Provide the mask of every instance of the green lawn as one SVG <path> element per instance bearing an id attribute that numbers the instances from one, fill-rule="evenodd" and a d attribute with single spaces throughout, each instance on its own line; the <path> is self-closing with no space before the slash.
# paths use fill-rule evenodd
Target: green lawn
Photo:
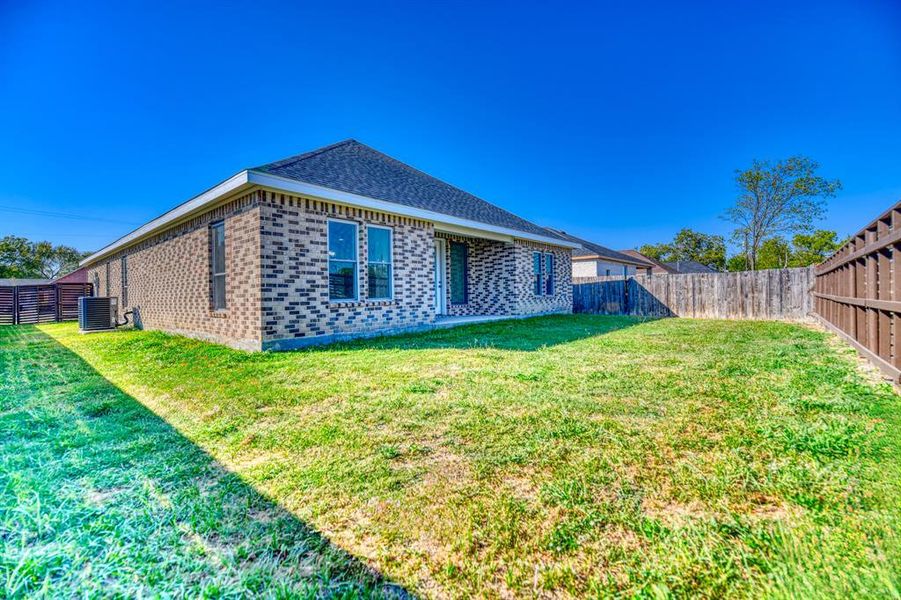
<path id="1" fill-rule="evenodd" d="M 0 328 L 0 596 L 61 595 L 292 596 L 416 595 L 425 597 L 512 596 L 901 597 L 901 404 L 890 388 L 858 370 L 855 354 L 827 334 L 795 324 L 680 320 L 643 321 L 622 317 L 562 316 L 496 323 L 282 354 L 250 354 L 165 334 L 133 331 L 79 335 L 74 324 Z"/>

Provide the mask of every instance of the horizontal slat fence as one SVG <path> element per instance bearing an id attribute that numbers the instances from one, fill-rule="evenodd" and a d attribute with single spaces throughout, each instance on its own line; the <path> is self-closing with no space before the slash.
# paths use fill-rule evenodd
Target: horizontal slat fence
<path id="1" fill-rule="evenodd" d="M 897 382 L 901 373 L 901 271 L 896 271 L 895 260 L 901 247 L 901 203 L 898 203 L 856 234 L 830 258 L 816 267 L 815 296 L 815 312 L 824 324 L 844 338 L 881 369 L 883 373 Z"/>
<path id="2" fill-rule="evenodd" d="M 607 277 L 589 278 L 574 278 L 574 312 L 661 317 L 679 316 L 696 318 L 801 320 L 808 317 L 812 310 L 811 288 L 813 284 L 813 268 L 794 268 L 770 270 L 721 273 L 635 275 L 627 279 Z"/>
<path id="3" fill-rule="evenodd" d="M 8 286 L 0 287 L 0 325 L 21 324 L 35 324 L 78 319 L 78 297 L 92 295 L 92 283 L 59 283 L 42 285 Z"/>

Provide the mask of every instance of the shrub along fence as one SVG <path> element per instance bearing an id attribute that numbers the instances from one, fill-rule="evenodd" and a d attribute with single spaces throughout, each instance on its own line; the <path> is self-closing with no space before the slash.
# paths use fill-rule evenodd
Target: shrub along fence
<path id="1" fill-rule="evenodd" d="M 719 273 L 637 275 L 626 279 L 613 277 L 575 278 L 573 282 L 574 312 L 605 314 L 620 314 L 656 317 L 682 317 L 736 319 L 775 319 L 798 320 L 809 318 L 812 308 L 811 289 L 814 277 L 812 268 L 794 268 L 788 269 Z"/>
<path id="2" fill-rule="evenodd" d="M 898 203 L 856 234 L 832 256 L 817 267 L 814 293 L 816 314 L 827 328 L 831 329 L 844 338 L 881 369 L 883 373 L 897 382 L 901 373 L 901 277 L 901 267 L 895 267 L 901 252 L 901 203 Z"/>
<path id="3" fill-rule="evenodd" d="M 10 286 L 0 286 L 0 325 L 15 324 L 34 324 L 78 319 L 78 297 L 92 295 L 92 283 L 52 283 L 50 284 Z"/>

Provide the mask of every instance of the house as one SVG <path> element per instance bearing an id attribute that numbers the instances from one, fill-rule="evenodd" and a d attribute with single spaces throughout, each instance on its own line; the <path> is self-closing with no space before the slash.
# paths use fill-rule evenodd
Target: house
<path id="1" fill-rule="evenodd" d="M 690 260 L 682 260 L 678 261 L 662 262 L 642 254 L 635 250 L 623 250 L 622 253 L 634 258 L 643 260 L 651 264 L 651 274 L 674 274 L 697 273 L 715 273 L 717 271 L 696 261 Z"/>
<path id="2" fill-rule="evenodd" d="M 642 260 L 651 265 L 650 272 L 649 274 L 668 274 L 672 271 L 663 263 L 645 255 L 635 250 L 623 250 L 620 252 L 635 259 Z"/>
<path id="3" fill-rule="evenodd" d="M 717 271 L 708 266 L 693 260 L 679 260 L 663 263 L 670 271 L 672 273 L 678 274 L 701 273 L 716 273 Z"/>
<path id="4" fill-rule="evenodd" d="M 59 277 L 54 281 L 57 283 L 76 283 L 83 284 L 88 282 L 87 270 L 83 267 L 81 267 L 70 272 L 65 275 Z"/>
<path id="5" fill-rule="evenodd" d="M 246 349 L 289 349 L 355 337 L 424 329 L 468 318 L 508 317 L 572 312 L 570 261 L 575 243 L 354 140 L 347 141 L 240 172 L 119 239 L 82 261 L 99 294 L 119 296 L 120 310 L 132 310 L 137 325 L 207 339 Z"/>
<path id="6" fill-rule="evenodd" d="M 637 274 L 648 274 L 653 266 L 649 261 L 622 253 L 574 236 L 558 230 L 551 230 L 563 238 L 578 244 L 580 248 L 574 249 L 572 255 L 572 274 L 573 278 L 584 277 L 611 276 L 631 276 Z"/>

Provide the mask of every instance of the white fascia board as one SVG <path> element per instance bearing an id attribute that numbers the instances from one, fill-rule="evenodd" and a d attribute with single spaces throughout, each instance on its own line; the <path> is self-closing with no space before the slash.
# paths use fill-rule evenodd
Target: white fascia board
<path id="1" fill-rule="evenodd" d="M 244 170 L 186 202 L 176 207 L 129 233 L 79 262 L 80 267 L 87 265 L 117 250 L 153 233 L 178 220 L 186 217 L 225 196 L 231 195 L 250 186 L 248 182 L 248 171 Z"/>
<path id="2" fill-rule="evenodd" d="M 598 255 L 583 255 L 581 256 L 573 256 L 573 261 L 593 261 L 606 262 L 616 264 L 621 264 L 645 268 L 651 267 L 651 265 L 642 262 L 620 259 Z"/>
<path id="3" fill-rule="evenodd" d="M 440 223 L 435 223 L 435 231 L 469 237 L 493 240 L 508 243 L 512 243 L 514 240 L 513 236 L 491 233 L 481 230 L 477 230 L 465 227 Z"/>
<path id="4" fill-rule="evenodd" d="M 569 248 L 580 248 L 578 244 L 564 240 L 481 223 L 436 212 L 398 204 L 256 171 L 244 170 L 199 195 L 152 220 L 84 259 L 78 265 L 85 266 L 181 220 L 226 197 L 256 185 L 274 190 L 308 196 L 346 205 L 414 218 L 435 223 L 437 229 L 454 233 L 462 233 L 506 241 L 514 239 L 521 239 Z"/>
<path id="5" fill-rule="evenodd" d="M 433 222 L 438 226 L 454 226 L 461 227 L 476 233 L 492 233 L 513 238 L 539 242 L 562 247 L 577 248 L 582 246 L 566 240 L 524 232 L 509 228 L 485 224 L 475 221 L 368 197 L 256 171 L 248 171 L 248 179 L 250 183 L 277 190 L 323 199 L 342 204 Z"/>

